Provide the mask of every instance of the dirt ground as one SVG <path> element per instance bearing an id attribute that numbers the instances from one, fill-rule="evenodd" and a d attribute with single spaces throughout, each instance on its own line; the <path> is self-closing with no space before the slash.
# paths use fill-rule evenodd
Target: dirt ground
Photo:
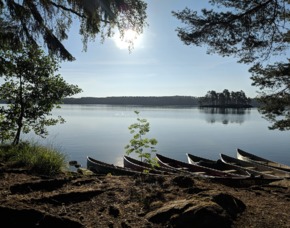
<path id="1" fill-rule="evenodd" d="M 6 169 L 2 166 L 0 170 L 0 211 L 2 223 L 9 227 L 50 227 L 54 226 L 67 227 L 136 227 L 140 228 L 145 227 L 255 227 L 273 227 L 290 227 L 290 180 L 285 180 L 267 185 L 255 185 L 247 187 L 231 187 L 194 177 L 173 175 L 169 176 L 156 176 L 150 175 L 128 176 L 96 175 L 85 175 L 77 173 L 67 173 L 52 179 L 33 175 L 24 170 L 16 170 Z"/>

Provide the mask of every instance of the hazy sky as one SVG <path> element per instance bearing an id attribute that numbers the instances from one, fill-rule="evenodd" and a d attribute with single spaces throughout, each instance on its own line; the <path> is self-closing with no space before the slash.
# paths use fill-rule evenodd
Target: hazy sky
<path id="1" fill-rule="evenodd" d="M 147 12 L 147 21 L 149 25 L 144 32 L 135 42 L 135 46 L 131 53 L 120 42 L 118 35 L 113 39 L 107 39 L 102 45 L 99 40 L 89 43 L 87 52 L 82 52 L 82 44 L 77 30 L 72 29 L 71 34 L 65 44 L 69 51 L 76 57 L 76 61 L 62 63 L 60 72 L 63 78 L 70 84 L 76 84 L 83 89 L 82 93 L 75 95 L 77 97 L 138 96 L 169 96 L 173 95 L 196 96 L 203 96 L 210 90 L 221 92 L 225 89 L 232 91 L 238 91 L 243 90 L 247 96 L 254 97 L 258 88 L 251 86 L 250 74 L 248 72 L 249 66 L 236 63 L 236 59 L 230 58 L 223 58 L 217 55 L 206 55 L 206 47 L 186 46 L 177 36 L 175 29 L 179 26 L 183 26 L 171 13 L 172 10 L 176 11 L 184 9 L 186 7 L 197 10 L 206 7 L 207 1 L 201 0 L 197 1 L 187 0 L 147 0 L 148 5 Z"/>

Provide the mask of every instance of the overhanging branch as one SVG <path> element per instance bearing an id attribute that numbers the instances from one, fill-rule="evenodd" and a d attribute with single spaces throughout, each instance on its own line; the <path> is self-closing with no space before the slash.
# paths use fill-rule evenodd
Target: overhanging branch
<path id="1" fill-rule="evenodd" d="M 58 8 L 60 8 L 64 10 L 72 13 L 82 18 L 86 18 L 86 16 L 77 12 L 74 10 L 70 8 L 68 8 L 62 5 L 58 4 L 54 3 L 56 2 L 50 1 L 49 2 L 49 3 Z"/>
<path id="2" fill-rule="evenodd" d="M 62 5 L 58 4 L 54 3 L 56 2 L 50 1 L 49 2 L 49 3 L 58 8 L 60 8 L 64 10 L 72 13 L 80 17 L 81 18 L 87 18 L 87 16 L 83 14 L 81 14 L 74 10 L 70 8 L 68 8 Z M 110 21 L 105 20 L 101 19 L 100 21 L 107 23 L 110 23 Z"/>

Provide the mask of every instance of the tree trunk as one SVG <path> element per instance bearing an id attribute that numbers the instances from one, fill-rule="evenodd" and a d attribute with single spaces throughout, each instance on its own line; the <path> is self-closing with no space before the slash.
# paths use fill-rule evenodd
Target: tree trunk
<path id="1" fill-rule="evenodd" d="M 19 92 L 19 97 L 20 109 L 21 109 L 19 117 L 17 121 L 18 129 L 17 127 L 17 132 L 13 141 L 13 145 L 15 145 L 19 144 L 21 131 L 22 129 L 23 124 L 24 110 L 25 112 L 24 107 L 25 105 L 23 101 L 23 83 L 22 78 L 20 75 Z"/>
<path id="2" fill-rule="evenodd" d="M 17 122 L 18 127 L 17 130 L 13 143 L 13 145 L 15 145 L 19 144 L 20 138 L 21 133 L 23 124 L 22 121 L 23 123 L 24 109 L 24 105 L 21 101 L 21 112 Z"/>

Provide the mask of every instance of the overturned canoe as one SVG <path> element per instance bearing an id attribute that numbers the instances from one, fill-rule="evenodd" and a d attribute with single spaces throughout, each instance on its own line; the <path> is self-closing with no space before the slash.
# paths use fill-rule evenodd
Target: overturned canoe
<path id="1" fill-rule="evenodd" d="M 255 162 L 264 165 L 269 166 L 274 168 L 279 169 L 290 172 L 290 166 L 273 161 L 260 157 L 251 153 L 245 151 L 238 148 L 237 151 L 237 157 L 238 159 L 251 162 Z"/>
<path id="2" fill-rule="evenodd" d="M 190 154 L 186 153 L 187 156 L 189 164 L 195 164 L 201 166 L 202 166 L 216 170 L 222 171 L 224 172 L 233 174 L 235 176 L 250 176 L 250 173 L 246 170 L 239 167 L 224 163 L 219 159 L 216 161 L 207 159 Z"/>
<path id="3" fill-rule="evenodd" d="M 114 166 L 116 165 L 106 163 L 87 156 L 87 169 L 90 170 L 95 173 L 99 174 L 103 174 L 122 175 L 134 175 L 139 174 L 142 172 L 137 172 L 133 170 L 119 166 Z"/>
<path id="4" fill-rule="evenodd" d="M 157 158 L 159 164 L 164 167 L 171 168 L 175 169 L 179 171 L 194 175 L 207 177 L 208 176 L 212 176 L 229 177 L 236 176 L 232 174 L 218 170 L 216 170 L 209 168 L 205 167 L 194 164 L 191 164 L 177 160 L 158 154 L 156 154 L 156 158 Z"/>
<path id="5" fill-rule="evenodd" d="M 220 154 L 221 159 L 224 163 L 233 165 L 234 166 L 235 166 L 246 169 L 249 172 L 254 175 L 263 175 L 261 176 L 267 177 L 288 178 L 290 177 L 290 173 L 282 170 L 277 169 L 267 166 L 252 162 L 245 161 L 232 157 L 228 156 L 224 154 Z"/>

